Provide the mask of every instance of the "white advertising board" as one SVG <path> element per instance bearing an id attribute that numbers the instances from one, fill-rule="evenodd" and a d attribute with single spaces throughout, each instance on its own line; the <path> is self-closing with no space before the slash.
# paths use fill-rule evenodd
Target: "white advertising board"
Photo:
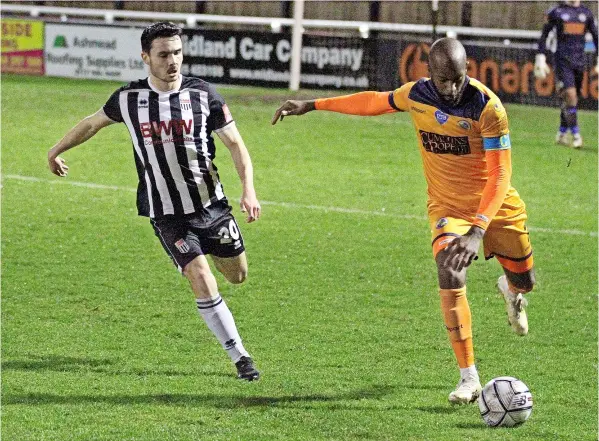
<path id="1" fill-rule="evenodd" d="M 148 77 L 146 67 L 141 58 L 141 29 L 94 26 L 85 26 L 47 23 L 45 34 L 45 55 L 46 75 L 73 78 L 85 78 L 115 80 L 126 82 Z"/>

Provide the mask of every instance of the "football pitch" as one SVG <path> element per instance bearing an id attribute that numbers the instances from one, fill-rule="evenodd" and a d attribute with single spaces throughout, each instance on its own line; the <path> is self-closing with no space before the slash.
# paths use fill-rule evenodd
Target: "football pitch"
<path id="1" fill-rule="evenodd" d="M 502 270 L 495 260 L 473 262 L 467 284 L 472 313 L 476 362 L 483 383 L 504 374 L 521 378 L 534 394 L 534 409 L 528 423 L 513 429 L 488 429 L 474 406 L 451 407 L 446 398 L 460 378 L 442 320 L 425 206 L 426 190 L 414 129 L 407 113 L 367 118 L 316 112 L 271 126 L 270 118 L 290 92 L 248 88 L 220 88 L 253 157 L 256 187 L 264 215 L 257 223 L 245 224 L 237 204 L 241 187 L 227 149 L 216 139 L 219 172 L 244 236 L 249 262 L 248 282 L 234 287 L 217 274 L 220 290 L 234 315 L 244 343 L 264 376 L 256 383 L 239 382 L 229 359 L 197 314 L 192 293 L 159 244 L 147 219 L 137 216 L 135 206 L 136 175 L 129 135 L 123 124 L 109 126 L 85 144 L 62 155 L 71 169 L 64 180 L 49 173 L 46 163 L 47 150 L 83 117 L 98 110 L 120 83 L 2 76 L 2 440 L 157 440 L 310 440 L 511 440 L 597 440 L 597 181 L 597 112 L 580 112 L 579 119 L 586 145 L 579 151 L 552 145 L 560 110 L 507 104 L 513 148 L 513 184 L 527 203 L 538 285 L 528 296 L 530 333 L 522 339 L 511 332 L 495 283 Z"/>

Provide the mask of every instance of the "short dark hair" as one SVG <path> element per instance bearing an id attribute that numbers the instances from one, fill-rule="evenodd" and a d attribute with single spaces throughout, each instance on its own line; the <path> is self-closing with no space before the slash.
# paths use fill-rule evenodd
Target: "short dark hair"
<path id="1" fill-rule="evenodd" d="M 141 40 L 142 51 L 149 54 L 151 47 L 153 41 L 158 38 L 163 38 L 167 37 L 180 36 L 182 35 L 182 29 L 177 25 L 171 22 L 158 22 L 146 27 L 142 33 Z"/>

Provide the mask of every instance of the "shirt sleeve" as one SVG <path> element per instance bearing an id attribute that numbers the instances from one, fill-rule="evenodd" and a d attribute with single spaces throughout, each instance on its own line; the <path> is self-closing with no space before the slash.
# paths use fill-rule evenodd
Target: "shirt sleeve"
<path id="1" fill-rule="evenodd" d="M 365 116 L 373 116 L 395 112 L 396 110 L 391 104 L 390 100 L 392 92 L 383 92 L 367 91 L 354 94 L 328 98 L 317 99 L 314 104 L 316 110 L 325 110 L 347 114 Z"/>
<path id="2" fill-rule="evenodd" d="M 473 224 L 478 226 L 486 230 L 490 222 L 494 218 L 502 204 L 510 187 L 510 182 L 512 169 L 511 164 L 511 149 L 505 149 L 503 150 L 487 150 L 485 155 L 488 171 L 488 178 L 482 193 L 481 200 Z"/>
<path id="3" fill-rule="evenodd" d="M 232 116 L 224 99 L 216 90 L 215 86 L 210 85 L 209 92 L 209 104 L 210 116 L 213 120 L 214 125 L 213 126 L 215 131 L 222 129 L 234 121 Z"/>
<path id="4" fill-rule="evenodd" d="M 413 85 L 416 83 L 410 82 L 405 84 L 399 88 L 390 93 L 389 98 L 389 102 L 392 107 L 398 111 L 407 111 L 409 108 L 409 94 Z"/>
<path id="5" fill-rule="evenodd" d="M 503 150 L 512 148 L 510 140 L 507 114 L 500 100 L 496 97 L 492 97 L 485 107 L 480 118 L 480 128 L 483 145 L 484 150 Z"/>
<path id="6" fill-rule="evenodd" d="M 593 16 L 589 10 L 589 15 L 587 19 L 587 30 L 591 33 L 595 47 L 595 51 L 596 55 L 599 54 L 599 42 L 597 24 L 594 17 Z"/>
<path id="7" fill-rule="evenodd" d="M 119 98 L 120 100 L 120 93 L 124 89 L 120 88 L 112 94 L 106 103 L 103 107 L 104 113 L 112 120 L 116 122 L 123 122 L 123 118 L 121 112 Z"/>
<path id="8" fill-rule="evenodd" d="M 546 14 L 546 21 L 542 29 L 541 37 L 539 38 L 538 45 L 538 52 L 547 55 L 548 51 L 546 46 L 546 42 L 549 32 L 554 28 L 556 24 L 554 11 L 556 10 L 551 8 Z"/>

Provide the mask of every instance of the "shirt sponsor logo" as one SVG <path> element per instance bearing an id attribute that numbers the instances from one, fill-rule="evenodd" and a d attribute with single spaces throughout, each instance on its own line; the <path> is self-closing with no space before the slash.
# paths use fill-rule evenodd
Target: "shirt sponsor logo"
<path id="1" fill-rule="evenodd" d="M 459 126 L 465 130 L 470 130 L 471 128 L 471 126 L 469 122 L 464 120 L 460 120 L 458 123 Z"/>
<path id="2" fill-rule="evenodd" d="M 448 115 L 439 110 L 438 109 L 435 113 L 435 117 L 438 123 L 442 125 L 446 123 L 449 117 Z"/>
<path id="3" fill-rule="evenodd" d="M 457 137 L 437 134 L 420 130 L 420 135 L 423 147 L 428 152 L 439 154 L 446 154 L 463 155 L 470 154 L 471 151 L 467 136 Z"/>
<path id="4" fill-rule="evenodd" d="M 187 135 L 191 134 L 193 126 L 193 122 L 192 118 L 187 120 L 175 120 L 144 122 L 140 124 L 140 130 L 144 138 L 151 138 L 152 136 L 156 136 L 160 137 L 163 133 L 168 136 L 175 134 L 182 136 L 184 131 Z"/>
<path id="5" fill-rule="evenodd" d="M 440 229 L 447 225 L 448 223 L 448 219 L 444 217 L 438 220 L 436 224 L 436 229 Z"/>
<path id="6" fill-rule="evenodd" d="M 179 240 L 175 242 L 175 246 L 179 251 L 180 253 L 184 254 L 190 251 L 190 247 L 189 246 L 184 239 L 179 239 Z"/>
<path id="7" fill-rule="evenodd" d="M 180 106 L 182 110 L 191 110 L 191 101 L 188 99 L 181 99 L 180 102 Z"/>

